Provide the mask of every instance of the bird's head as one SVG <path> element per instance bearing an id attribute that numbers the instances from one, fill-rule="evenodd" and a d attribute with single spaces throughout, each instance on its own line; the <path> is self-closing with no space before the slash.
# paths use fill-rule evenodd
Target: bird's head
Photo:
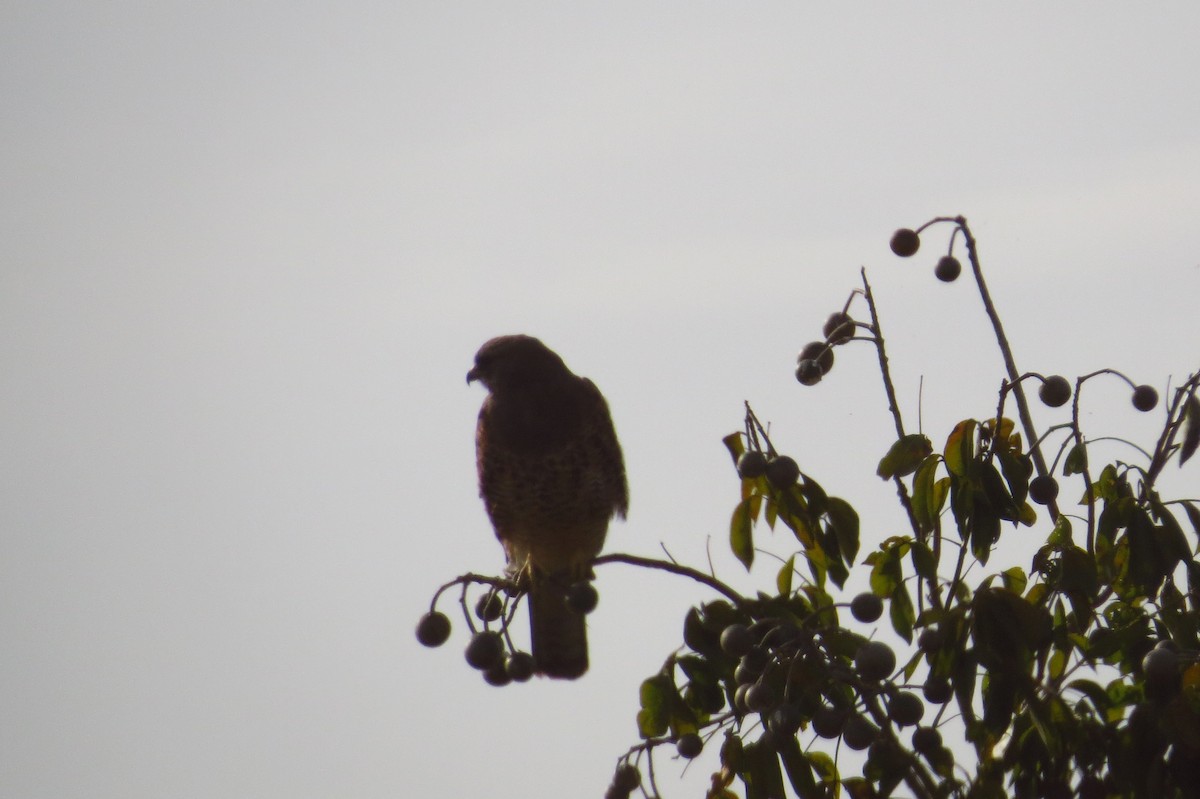
<path id="1" fill-rule="evenodd" d="M 467 382 L 479 381 L 493 393 L 508 386 L 525 387 L 538 384 L 570 374 L 561 358 L 536 338 L 525 335 L 505 335 L 488 340 L 476 353 L 474 366 L 467 374 Z"/>

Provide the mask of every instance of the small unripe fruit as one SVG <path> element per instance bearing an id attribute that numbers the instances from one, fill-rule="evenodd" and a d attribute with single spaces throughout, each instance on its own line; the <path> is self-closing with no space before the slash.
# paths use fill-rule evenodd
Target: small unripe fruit
<path id="1" fill-rule="evenodd" d="M 1030 499 L 1039 504 L 1046 505 L 1056 499 L 1059 491 L 1059 487 L 1056 479 L 1052 476 L 1047 474 L 1037 476 L 1030 481 L 1028 493 Z"/>
<path id="2" fill-rule="evenodd" d="M 627 794 L 637 789 L 641 783 L 641 774 L 637 767 L 630 763 L 627 762 L 619 764 L 612 779 L 612 786 L 622 792 Z"/>
<path id="3" fill-rule="evenodd" d="M 739 456 L 736 467 L 740 477 L 744 479 L 753 479 L 765 474 L 767 462 L 766 456 L 762 452 L 755 450 L 748 450 Z"/>
<path id="4" fill-rule="evenodd" d="M 778 699 L 774 690 L 764 682 L 757 682 L 750 687 L 745 696 L 745 703 L 749 710 L 762 714 L 771 712 L 778 705 Z"/>
<path id="5" fill-rule="evenodd" d="M 824 705 L 815 712 L 812 721 L 813 730 L 821 737 L 829 739 L 838 737 L 841 733 L 845 723 L 847 715 L 846 711 L 837 709 L 830 706 Z"/>
<path id="6" fill-rule="evenodd" d="M 813 359 L 799 361 L 795 373 L 797 379 L 802 385 L 809 386 L 815 385 L 821 381 L 823 373 L 818 363 Z"/>
<path id="7" fill-rule="evenodd" d="M 880 641 L 868 641 L 861 646 L 855 657 L 855 667 L 862 679 L 868 682 L 874 682 L 882 680 L 891 675 L 896 667 L 896 657 L 891 647 Z"/>
<path id="8" fill-rule="evenodd" d="M 931 676 L 926 681 L 923 686 L 922 693 L 926 700 L 935 704 L 944 704 L 951 698 L 953 691 L 952 685 L 946 678 Z"/>
<path id="9" fill-rule="evenodd" d="M 956 280 L 961 273 L 962 269 L 961 263 L 952 256 L 948 255 L 942 257 L 935 266 L 935 274 L 938 279 L 944 282 L 952 282 Z"/>
<path id="10" fill-rule="evenodd" d="M 879 729 L 864 717 L 856 713 L 851 715 L 847 719 L 843 728 L 842 735 L 843 740 L 848 747 L 854 750 L 859 751 L 866 749 L 875 739 Z"/>
<path id="11" fill-rule="evenodd" d="M 488 593 L 480 598 L 476 604 L 475 611 L 477 617 L 485 621 L 493 621 L 499 618 L 502 612 L 503 603 L 498 595 L 494 593 Z"/>
<path id="12" fill-rule="evenodd" d="M 768 461 L 766 475 L 770 483 L 778 489 L 786 489 L 796 484 L 800 475 L 800 469 L 795 460 L 788 456 L 778 456 Z"/>
<path id="13" fill-rule="evenodd" d="M 676 745 L 678 754 L 685 759 L 690 759 L 694 758 L 700 754 L 703 748 L 703 742 L 699 735 L 695 733 L 686 733 L 678 738 Z"/>
<path id="14" fill-rule="evenodd" d="M 926 653 L 935 652 L 941 648 L 944 637 L 943 633 L 937 628 L 932 627 L 923 629 L 919 636 L 917 644 L 921 651 Z"/>
<path id="15" fill-rule="evenodd" d="M 492 631 L 483 631 L 475 634 L 470 641 L 465 651 L 466 660 L 473 668 L 483 671 L 489 670 L 502 660 L 504 649 L 503 642 L 499 633 Z"/>
<path id="16" fill-rule="evenodd" d="M 746 696 L 753 683 L 740 683 L 735 691 L 733 707 L 739 714 L 744 714 L 750 712 L 746 700 Z"/>
<path id="17" fill-rule="evenodd" d="M 581 581 L 573 584 L 568 588 L 565 599 L 567 605 L 573 612 L 582 615 L 590 614 L 598 605 L 598 593 L 594 586 L 588 581 Z"/>
<path id="18" fill-rule="evenodd" d="M 723 630 L 720 639 L 720 645 L 723 652 L 731 657 L 742 658 L 754 647 L 754 638 L 747 627 L 742 624 L 736 623 L 730 625 Z"/>
<path id="19" fill-rule="evenodd" d="M 534 659 L 530 653 L 524 652 L 515 652 L 506 659 L 505 668 L 512 680 L 519 682 L 526 682 L 533 676 L 535 669 Z"/>
<path id="20" fill-rule="evenodd" d="M 502 687 L 511 683 L 513 679 L 506 669 L 505 664 L 501 661 L 483 671 L 484 680 L 489 684 L 498 687 Z"/>
<path id="21" fill-rule="evenodd" d="M 938 730 L 933 727 L 919 727 L 914 730 L 912 737 L 912 744 L 914 749 L 919 753 L 926 754 L 937 751 L 942 746 L 942 738 Z"/>
<path id="22" fill-rule="evenodd" d="M 1141 663 L 1145 677 L 1145 691 L 1148 698 L 1160 701 L 1168 699 L 1176 693 L 1181 683 L 1178 654 L 1170 649 L 1156 647 L 1146 654 Z"/>
<path id="23" fill-rule="evenodd" d="M 790 704 L 783 704 L 771 713 L 768 723 L 771 730 L 782 736 L 791 736 L 796 734 L 799 729 L 802 719 L 802 713 L 796 705 Z"/>
<path id="24" fill-rule="evenodd" d="M 1071 397 L 1071 386 L 1065 377 L 1058 375 L 1052 375 L 1044 380 L 1039 389 L 1039 397 L 1044 404 L 1050 407 L 1059 407 L 1065 404 Z"/>
<path id="25" fill-rule="evenodd" d="M 852 338 L 855 332 L 855 325 L 851 317 L 843 312 L 837 312 L 829 316 L 823 328 L 823 334 L 828 342 L 835 345 L 844 343 Z"/>
<path id="26" fill-rule="evenodd" d="M 438 647 L 445 643 L 451 632 L 451 624 L 449 618 L 443 613 L 436 611 L 432 611 L 422 616 L 416 628 L 416 635 L 420 643 L 427 647 Z"/>
<path id="27" fill-rule="evenodd" d="M 919 235 L 912 229 L 903 228 L 895 231 L 890 241 L 890 247 L 894 254 L 900 257 L 910 257 L 918 251 L 920 246 L 920 242 Z"/>
<path id="28" fill-rule="evenodd" d="M 1135 389 L 1132 395 L 1132 404 L 1139 412 L 1148 412 L 1154 409 L 1158 403 L 1158 392 L 1151 385 L 1139 385 Z"/>
<path id="29" fill-rule="evenodd" d="M 811 342 L 802 349 L 797 358 L 798 363 L 807 360 L 815 360 L 820 368 L 823 374 L 829 373 L 833 365 L 835 358 L 831 344 L 821 341 L 819 342 Z"/>
<path id="30" fill-rule="evenodd" d="M 918 723 L 924 715 L 924 702 L 915 694 L 904 690 L 892 697 L 888 704 L 888 713 L 892 721 L 899 726 L 910 726 Z"/>
<path id="31" fill-rule="evenodd" d="M 872 593 L 865 592 L 855 596 L 850 605 L 852 615 L 859 621 L 865 623 L 872 623 L 879 619 L 883 611 L 883 602 L 881 598 Z"/>

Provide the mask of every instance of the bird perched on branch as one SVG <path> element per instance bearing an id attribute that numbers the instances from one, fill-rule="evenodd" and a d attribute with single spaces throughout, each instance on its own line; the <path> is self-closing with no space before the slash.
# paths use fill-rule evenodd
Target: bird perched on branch
<path id="1" fill-rule="evenodd" d="M 574 680 L 588 668 L 585 616 L 568 606 L 565 595 L 573 584 L 592 579 L 591 562 L 602 549 L 610 519 L 627 515 L 628 491 L 622 453 L 604 397 L 590 380 L 573 374 L 557 354 L 530 335 L 509 335 L 491 339 L 478 350 L 467 383 L 478 380 L 490 391 L 480 410 L 476 435 L 477 461 L 480 493 L 489 517 L 506 554 L 509 575 L 529 592 L 532 654 L 538 674 Z"/>

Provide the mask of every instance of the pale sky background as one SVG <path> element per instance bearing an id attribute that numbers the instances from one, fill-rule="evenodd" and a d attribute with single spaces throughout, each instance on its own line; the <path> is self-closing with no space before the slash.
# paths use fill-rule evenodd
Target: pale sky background
<path id="1" fill-rule="evenodd" d="M 891 230 L 943 214 L 968 216 L 1022 369 L 1075 375 L 1109 365 L 1162 388 L 1200 366 L 1196 299 L 1200 292 L 1200 7 L 1193 2 L 948 4 L 680 3 L 9 2 L 0 24 L 0 797 L 19 799 L 601 796 L 616 759 L 636 738 L 637 689 L 678 643 L 686 607 L 711 595 L 679 578 L 612 565 L 599 571 L 600 607 L 591 618 L 592 671 L 581 681 L 490 688 L 462 661 L 463 625 L 443 650 L 421 649 L 411 630 L 438 585 L 465 571 L 498 571 L 503 561 L 476 495 L 472 430 L 482 391 L 463 383 L 477 345 L 500 332 L 535 333 L 607 393 L 626 453 L 632 497 L 630 520 L 611 529 L 608 549 L 707 562 L 744 590 L 773 584 L 769 557 L 748 576 L 727 556 L 726 527 L 739 490 L 720 437 L 739 428 L 747 398 L 805 470 L 863 513 L 865 552 L 902 527 L 891 489 L 873 474 L 893 435 L 869 346 L 842 347 L 830 378 L 813 390 L 793 380 L 794 356 L 869 269 L 881 307 L 902 402 L 915 428 L 918 379 L 924 374 L 923 429 L 940 442 L 957 419 L 993 412 L 1002 367 L 970 283 L 938 284 L 931 270 L 950 230 L 933 231 L 919 257 L 902 262 L 887 251 Z M 1135 415 L 1122 384 L 1098 381 L 1084 406 L 1087 423 L 1149 444 L 1162 415 Z M 699 797 L 716 761 L 710 752 L 679 781 L 679 763 L 658 763 L 666 795 Z M 1198 495 L 1196 469 L 1168 476 L 1177 493 Z M 1043 426 L 1066 416 L 1042 409 Z"/>

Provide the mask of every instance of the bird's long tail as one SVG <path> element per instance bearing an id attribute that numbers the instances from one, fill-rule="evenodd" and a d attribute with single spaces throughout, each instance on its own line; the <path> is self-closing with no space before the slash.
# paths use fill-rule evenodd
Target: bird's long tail
<path id="1" fill-rule="evenodd" d="M 565 600 L 568 581 L 548 575 L 534 575 L 529 593 L 532 654 L 537 672 L 553 678 L 576 679 L 588 670 L 588 649 L 585 616 L 569 607 Z"/>

